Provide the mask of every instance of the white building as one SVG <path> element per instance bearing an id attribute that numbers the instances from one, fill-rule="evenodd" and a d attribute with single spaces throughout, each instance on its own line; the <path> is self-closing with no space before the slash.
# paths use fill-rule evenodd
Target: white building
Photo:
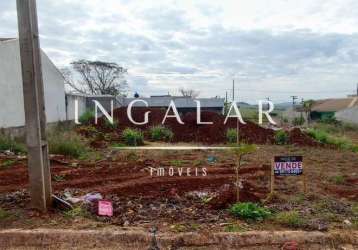
<path id="1" fill-rule="evenodd" d="M 25 122 L 22 80 L 20 56 L 19 39 L 0 39 L 0 128 L 19 127 L 24 126 Z M 41 53 L 45 100 L 46 114 L 48 123 L 66 120 L 65 94 L 64 83 L 64 79 L 61 73 L 55 65 L 51 61 L 43 51 Z"/>

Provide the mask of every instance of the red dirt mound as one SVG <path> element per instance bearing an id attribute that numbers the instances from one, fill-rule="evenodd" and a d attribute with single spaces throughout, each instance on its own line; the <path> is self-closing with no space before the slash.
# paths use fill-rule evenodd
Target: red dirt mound
<path id="1" fill-rule="evenodd" d="M 207 144 L 224 143 L 226 142 L 226 131 L 230 128 L 237 128 L 237 119 L 233 118 L 229 118 L 226 124 L 224 124 L 225 116 L 214 112 L 206 111 L 201 111 L 201 122 L 212 122 L 212 124 L 197 124 L 197 116 L 196 112 L 190 112 L 180 117 L 185 124 L 181 124 L 173 117 L 167 118 L 164 125 L 169 128 L 174 132 L 173 142 L 199 142 Z M 137 107 L 132 109 L 132 116 L 135 122 L 144 122 L 145 112 L 149 112 L 149 123 L 142 125 L 136 125 L 131 122 L 128 117 L 126 108 L 119 108 L 114 110 L 114 119 L 117 124 L 116 131 L 121 131 L 128 127 L 140 129 L 145 131 L 151 127 L 161 124 L 165 116 L 166 110 L 158 108 L 139 108 Z M 246 124 L 239 124 L 239 132 L 240 140 L 247 143 L 260 144 L 273 144 L 275 141 L 275 130 L 264 128 L 254 123 L 246 121 Z M 313 146 L 319 145 L 317 143 L 298 129 L 294 129 L 290 134 L 290 141 L 292 144 Z M 105 118 L 100 118 L 97 127 L 100 131 L 106 132 L 113 129 L 106 126 Z"/>

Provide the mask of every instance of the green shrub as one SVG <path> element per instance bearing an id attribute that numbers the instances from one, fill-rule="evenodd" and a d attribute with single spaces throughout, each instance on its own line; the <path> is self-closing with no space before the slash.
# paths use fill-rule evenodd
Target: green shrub
<path id="1" fill-rule="evenodd" d="M 144 143 L 144 138 L 143 134 L 140 130 L 127 128 L 123 131 L 122 135 L 123 139 L 127 145 L 132 146 L 136 146 L 143 145 Z"/>
<path id="2" fill-rule="evenodd" d="M 79 118 L 79 122 L 82 124 L 87 124 L 87 125 L 89 124 L 94 120 L 95 116 L 95 112 L 92 110 L 86 110 Z"/>
<path id="3" fill-rule="evenodd" d="M 64 133 L 50 134 L 48 137 L 49 148 L 49 152 L 52 154 L 58 154 L 66 156 L 68 156 L 76 158 L 82 158 L 91 151 L 90 150 L 90 149 L 81 136 L 75 133 L 71 132 L 66 132 Z"/>
<path id="4" fill-rule="evenodd" d="M 247 220 L 262 220 L 266 218 L 271 214 L 269 210 L 254 203 L 249 202 L 246 202 L 242 203 L 237 203 L 231 206 L 230 211 L 234 216 Z"/>
<path id="5" fill-rule="evenodd" d="M 289 136 L 287 132 L 283 130 L 278 130 L 277 132 L 276 130 L 275 137 L 275 143 L 279 145 L 285 145 L 289 143 Z"/>
<path id="6" fill-rule="evenodd" d="M 11 217 L 12 215 L 11 213 L 5 210 L 0 207 L 0 222 L 7 219 Z"/>
<path id="7" fill-rule="evenodd" d="M 303 219 L 297 211 L 290 211 L 288 212 L 281 212 L 275 215 L 274 220 L 276 222 L 282 225 L 291 227 L 296 228 L 303 226 L 305 223 L 304 219 Z"/>
<path id="8" fill-rule="evenodd" d="M 328 144 L 337 146 L 339 149 L 346 150 L 350 150 L 354 152 L 358 152 L 358 146 L 353 144 L 351 141 L 345 138 L 341 137 L 333 137 L 331 136 L 327 133 L 326 132 L 319 129 L 310 129 L 307 134 L 319 142 L 324 144 Z"/>
<path id="9" fill-rule="evenodd" d="M 330 180 L 337 185 L 342 185 L 345 181 L 345 177 L 341 175 L 336 175 L 338 176 L 333 176 Z"/>
<path id="10" fill-rule="evenodd" d="M 18 154 L 19 153 L 26 153 L 27 150 L 26 149 L 25 145 L 14 140 L 7 136 L 1 135 L 0 136 L 0 151 L 4 151 L 9 150 L 14 153 Z"/>
<path id="11" fill-rule="evenodd" d="M 302 117 L 295 117 L 292 122 L 293 125 L 296 126 L 301 126 L 305 123 L 305 119 Z"/>
<path id="12" fill-rule="evenodd" d="M 226 138 L 228 143 L 236 143 L 237 141 L 237 130 L 232 128 L 231 128 L 227 130 L 226 134 Z"/>
<path id="13" fill-rule="evenodd" d="M 174 135 L 172 131 L 170 129 L 163 126 L 155 126 L 150 129 L 150 135 L 152 140 L 155 141 L 170 141 L 173 139 Z"/>

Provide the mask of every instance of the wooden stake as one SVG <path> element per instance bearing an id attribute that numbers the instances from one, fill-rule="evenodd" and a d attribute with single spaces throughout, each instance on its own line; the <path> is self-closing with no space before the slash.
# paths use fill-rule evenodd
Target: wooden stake
<path id="1" fill-rule="evenodd" d="M 36 4 L 36 0 L 17 0 L 17 5 L 19 36 L 20 50 L 22 73 L 24 102 L 26 133 L 26 137 L 28 152 L 28 166 L 30 186 L 30 193 L 32 206 L 44 212 L 46 212 L 51 205 L 52 200 L 51 193 L 51 183 L 50 168 L 48 154 L 48 147 L 46 139 L 46 122 L 44 94 L 39 39 Z"/>
<path id="2" fill-rule="evenodd" d="M 274 192 L 275 179 L 274 168 L 274 160 L 272 160 L 271 165 L 271 172 L 270 187 L 270 194 L 272 195 Z"/>

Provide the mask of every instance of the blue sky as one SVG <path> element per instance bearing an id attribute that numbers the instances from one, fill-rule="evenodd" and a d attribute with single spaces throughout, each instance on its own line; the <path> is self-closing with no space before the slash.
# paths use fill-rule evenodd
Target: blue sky
<path id="1" fill-rule="evenodd" d="M 277 102 L 289 101 L 292 94 L 304 98 L 319 98 L 344 96 L 354 91 L 358 78 L 358 2 L 353 0 L 303 0 L 299 1 L 287 0 L 223 0 L 219 1 L 183 0 L 178 1 L 164 0 L 149 1 L 143 0 L 38 0 L 38 10 L 42 48 L 59 68 L 66 67 L 72 60 L 80 59 L 101 60 L 115 62 L 127 68 L 130 89 L 143 95 L 171 93 L 175 95 L 180 87 L 191 88 L 200 91 L 202 97 L 220 96 L 224 97 L 226 91 L 231 91 L 232 79 L 237 82 L 238 90 L 236 94 L 238 100 L 251 102 L 268 97 Z M 0 0 L 0 37 L 17 37 L 16 0 Z"/>

